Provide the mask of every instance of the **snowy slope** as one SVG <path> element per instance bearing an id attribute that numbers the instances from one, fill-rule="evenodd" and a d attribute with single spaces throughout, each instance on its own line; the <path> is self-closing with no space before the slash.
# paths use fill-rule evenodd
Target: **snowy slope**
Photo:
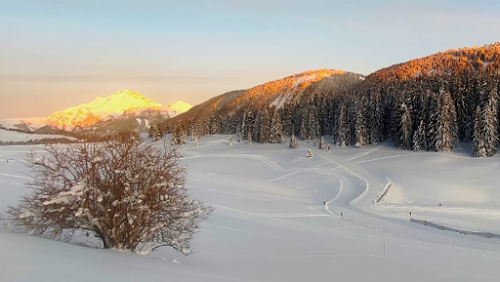
<path id="1" fill-rule="evenodd" d="M 8 129 L 15 129 L 28 130 L 33 131 L 46 125 L 46 118 L 42 117 L 38 117 L 34 118 L 9 118 L 0 120 L 0 127 L 2 127 Z"/>
<path id="2" fill-rule="evenodd" d="M 216 210 L 194 238 L 194 255 L 185 257 L 165 248 L 145 257 L 110 251 L 98 250 L 12 233 L 5 229 L 0 231 L 0 281 L 154 281 L 158 280 L 179 281 L 309 281 L 328 280 L 351 281 L 493 281 L 500 280 L 500 270 L 496 265 L 500 257 L 500 245 L 498 240 L 458 234 L 408 222 L 407 213 L 410 209 L 420 218 L 427 220 L 440 219 L 444 222 L 459 219 L 464 221 L 460 226 L 466 230 L 474 225 L 494 232 L 493 221 L 477 212 L 477 220 L 469 220 L 463 211 L 471 209 L 493 212 L 499 211 L 494 186 L 500 179 L 494 172 L 500 164 L 500 159 L 471 159 L 466 148 L 453 154 L 401 152 L 386 144 L 356 148 L 334 148 L 331 154 L 319 150 L 304 142 L 299 142 L 299 149 L 289 150 L 287 144 L 271 145 L 235 143 L 233 147 L 228 145 L 229 136 L 210 136 L 202 140 L 201 146 L 189 144 L 180 148 L 183 163 L 188 169 L 188 185 L 193 196 L 215 206 Z M 0 211 L 27 192 L 23 185 L 28 180 L 22 163 L 5 162 L 5 158 L 22 159 L 28 150 L 43 147 L 10 146 L 0 148 Z M 392 185 L 384 199 L 377 205 L 373 201 L 388 184 Z M 314 158 L 305 158 L 308 148 L 313 148 Z M 476 194 L 485 195 L 487 198 L 469 197 Z M 462 212 L 447 212 L 446 208 Z M 443 182 L 445 175 L 450 181 Z M 449 187 L 460 187 L 457 191 Z"/>
<path id="3" fill-rule="evenodd" d="M 174 117 L 185 112 L 189 111 L 193 106 L 184 102 L 180 101 L 177 102 L 173 104 L 168 104 L 164 106 L 164 110 L 165 108 L 169 114 L 170 117 Z"/>
<path id="4" fill-rule="evenodd" d="M 62 135 L 39 134 L 35 134 L 21 133 L 19 132 L 0 129 L 0 141 L 5 142 L 13 141 L 14 142 L 22 142 L 32 140 L 50 139 L 55 138 L 64 138 L 72 140 L 76 138 Z"/>

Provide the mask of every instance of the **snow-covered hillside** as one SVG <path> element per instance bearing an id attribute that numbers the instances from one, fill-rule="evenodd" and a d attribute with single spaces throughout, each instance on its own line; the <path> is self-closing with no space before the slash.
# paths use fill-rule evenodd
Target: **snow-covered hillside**
<path id="1" fill-rule="evenodd" d="M 76 138 L 62 135 L 39 134 L 34 134 L 22 133 L 14 131 L 0 129 L 0 141 L 5 142 L 11 142 L 9 141 L 17 142 L 21 142 L 38 140 L 45 139 L 64 138 L 72 140 Z"/>
<path id="2" fill-rule="evenodd" d="M 496 173 L 500 164 L 500 158 L 477 159 L 469 158 L 470 149 L 466 147 L 452 153 L 418 153 L 393 149 L 391 144 L 372 145 L 361 148 L 333 148 L 331 153 L 318 150 L 308 143 L 300 142 L 297 150 L 288 149 L 288 144 L 271 145 L 238 143 L 228 146 L 229 135 L 205 137 L 199 147 L 190 144 L 180 147 L 181 161 L 188 169 L 187 184 L 193 196 L 217 207 L 194 239 L 194 254 L 186 258 L 170 249 L 161 249 L 147 257 L 112 251 L 99 250 L 12 233 L 7 229 L 0 230 L 0 281 L 154 281 L 158 280 L 181 281 L 317 281 L 321 280 L 358 281 L 499 281 L 500 269 L 496 266 L 500 256 L 500 240 L 441 230 L 409 221 L 409 211 L 415 219 L 428 221 L 463 230 L 500 233 L 497 222 L 500 211 L 499 192 L 494 186 L 500 182 L 500 175 Z M 30 178 L 23 174 L 27 169 L 19 162 L 6 162 L 6 158 L 21 159 L 29 149 L 41 150 L 36 146 L 0 146 L 0 210 L 4 210 L 8 204 L 15 204 L 19 196 L 28 193 L 23 184 Z M 313 150 L 314 158 L 306 158 L 308 148 Z M 377 203 L 377 199 L 388 189 L 386 195 Z"/>
<path id="3" fill-rule="evenodd" d="M 184 102 L 180 101 L 177 102 L 173 104 L 168 104 L 164 106 L 164 109 L 168 112 L 170 117 L 174 117 L 185 112 L 189 111 L 193 106 Z"/>
<path id="4" fill-rule="evenodd" d="M 8 129 L 13 129 L 29 131 L 33 131 L 46 125 L 46 121 L 47 122 L 45 117 L 39 117 L 37 118 L 9 118 L 0 120 L 0 127 L 2 127 Z"/>

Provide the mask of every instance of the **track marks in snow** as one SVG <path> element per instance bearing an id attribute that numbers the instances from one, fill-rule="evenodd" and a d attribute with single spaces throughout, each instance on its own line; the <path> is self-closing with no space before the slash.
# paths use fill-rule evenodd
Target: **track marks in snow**
<path id="1" fill-rule="evenodd" d="M 413 156 L 421 154 L 419 153 L 409 153 L 411 154 L 407 154 L 395 155 L 383 157 L 367 160 L 356 162 L 353 164 L 360 164 L 370 162 L 382 160 L 393 158 L 403 157 L 408 156 Z"/>
<path id="2" fill-rule="evenodd" d="M 23 176 L 12 174 L 4 173 L 0 173 L 0 176 L 4 176 L 16 178 L 28 180 L 32 180 L 32 178 L 27 176 Z"/>
<path id="3" fill-rule="evenodd" d="M 298 173 L 298 171 L 294 171 L 296 172 L 292 172 L 280 177 L 269 180 L 271 182 L 272 182 L 284 179 L 290 176 L 292 176 Z"/>
<path id="4" fill-rule="evenodd" d="M 325 205 L 325 209 L 329 215 L 334 216 L 339 218 L 341 217 L 332 212 L 329 205 L 335 202 L 340 196 L 343 192 L 343 181 L 339 178 L 337 177 L 340 183 L 339 190 L 336 196 L 331 200 L 326 202 Z"/>
<path id="5" fill-rule="evenodd" d="M 350 158 L 349 158 L 345 160 L 350 161 L 367 155 L 379 149 L 381 147 L 379 146 L 371 150 L 364 152 L 358 154 Z"/>

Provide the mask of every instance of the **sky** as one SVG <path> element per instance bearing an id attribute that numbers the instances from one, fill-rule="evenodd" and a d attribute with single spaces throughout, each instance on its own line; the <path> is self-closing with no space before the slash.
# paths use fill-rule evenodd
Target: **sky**
<path id="1" fill-rule="evenodd" d="M 226 0 L 197 1 L 181 0 L 174 1 L 52 0 L 0 0 L 0 118 L 46 116 L 58 110 L 89 102 L 98 96 L 104 97 L 124 88 L 137 91 L 159 103 L 165 104 L 181 100 L 191 104 L 196 104 L 229 91 L 249 88 L 266 82 L 311 69 L 332 68 L 364 74 L 368 74 L 378 69 L 453 48 L 489 44 L 500 40 L 500 1 L 494 0 L 463 1 L 459 0 L 357 1 L 254 0 L 250 1 Z"/>

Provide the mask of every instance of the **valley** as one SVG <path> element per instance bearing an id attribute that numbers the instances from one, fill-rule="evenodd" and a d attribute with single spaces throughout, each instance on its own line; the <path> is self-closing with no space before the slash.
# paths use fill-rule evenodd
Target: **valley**
<path id="1" fill-rule="evenodd" d="M 179 147 L 181 164 L 188 169 L 187 186 L 192 196 L 211 204 L 217 209 L 202 226 L 202 231 L 194 236 L 194 255 L 185 257 L 169 248 L 162 248 L 146 257 L 111 251 L 101 251 L 14 233 L 4 229 L 0 233 L 1 263 L 6 266 L 0 274 L 9 281 L 20 281 L 18 274 L 25 266 L 41 281 L 48 280 L 46 270 L 55 265 L 66 265 L 60 272 L 61 277 L 88 268 L 99 269 L 97 263 L 111 259 L 117 264 L 106 270 L 97 270 L 85 276 L 71 278 L 76 281 L 92 279 L 155 280 L 167 275 L 177 281 L 299 281 L 329 278 L 334 272 L 337 279 L 399 281 L 495 281 L 500 274 L 493 265 L 500 256 L 499 240 L 436 229 L 409 221 L 409 211 L 415 219 L 424 220 L 464 230 L 500 233 L 496 223 L 500 208 L 496 200 L 498 174 L 487 173 L 500 165 L 499 158 L 478 159 L 469 157 L 471 148 L 464 145 L 452 153 L 434 153 L 402 151 L 386 143 L 359 148 L 333 147 L 331 154 L 315 148 L 312 143 L 300 141 L 297 150 L 288 149 L 288 144 L 249 144 L 236 142 L 230 147 L 228 134 L 202 138 L 198 147 L 192 142 Z M 41 150 L 40 146 L 4 146 L 0 148 L 2 194 L 0 209 L 5 209 L 27 191 L 23 183 L 27 180 L 22 163 L 4 162 L 6 158 L 22 159 L 30 148 Z M 474 170 L 485 172 L 483 177 L 472 178 L 465 172 Z M 390 189 L 381 201 L 376 201 L 389 183 Z M 315 157 L 307 159 L 307 149 L 312 149 Z M 81 237 L 77 242 L 84 243 L 89 240 Z M 162 146 L 162 141 L 156 141 L 154 146 Z"/>

